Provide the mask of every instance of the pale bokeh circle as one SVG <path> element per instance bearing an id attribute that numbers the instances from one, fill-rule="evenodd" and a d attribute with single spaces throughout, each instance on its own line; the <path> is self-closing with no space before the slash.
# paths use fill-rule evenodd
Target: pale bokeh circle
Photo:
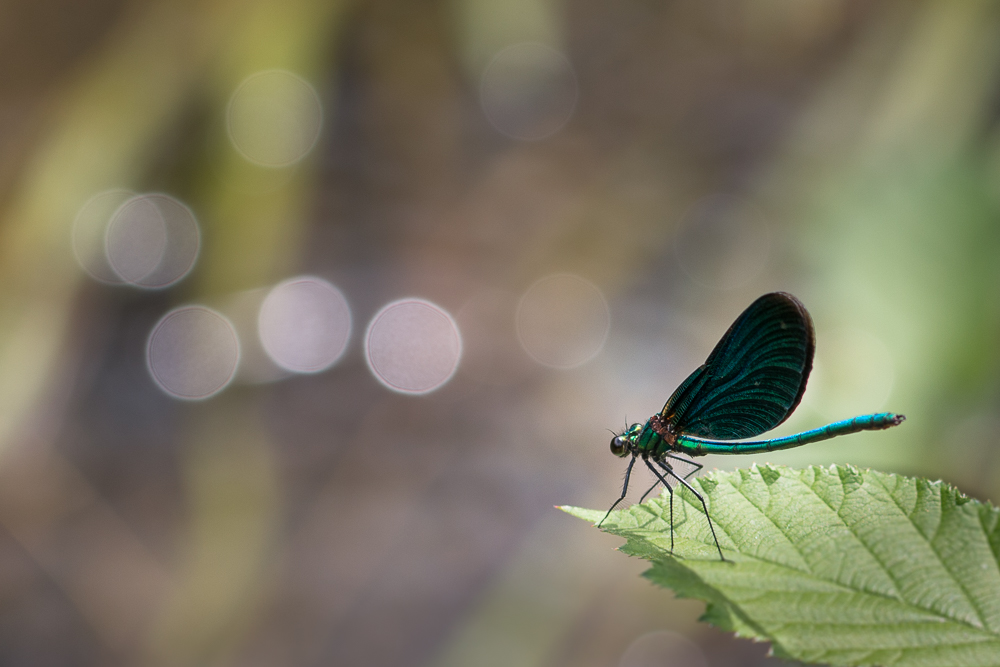
<path id="1" fill-rule="evenodd" d="M 106 234 L 111 219 L 122 204 L 134 196 L 133 192 L 122 189 L 113 189 L 96 194 L 81 206 L 74 220 L 71 237 L 74 255 L 81 268 L 95 280 L 108 284 L 119 284 L 123 282 L 108 263 L 106 251 Z"/>
<path id="2" fill-rule="evenodd" d="M 516 327 L 518 338 L 524 350 L 538 363 L 555 368 L 568 369 L 578 366 L 594 358 L 604 346 L 610 329 L 610 312 L 604 296 L 595 285 L 577 275 L 557 274 L 540 279 L 529 288 L 521 299 L 516 314 Z"/>
<path id="3" fill-rule="evenodd" d="M 143 196 L 137 196 L 128 200 L 117 209 L 108 226 L 106 236 L 106 256 L 111 267 L 121 280 L 134 285 L 156 271 L 165 255 L 167 244 L 167 232 L 164 217 L 155 203 Z"/>
<path id="4" fill-rule="evenodd" d="M 661 630 L 647 633 L 637 638 L 627 647 L 618 663 L 618 667 L 709 667 L 707 659 L 699 646 L 682 635 L 674 632 Z"/>
<path id="5" fill-rule="evenodd" d="M 165 392 L 175 398 L 190 400 L 206 399 L 224 389 L 236 374 L 240 356 L 240 347 L 235 329 L 231 322 L 219 313 L 204 306 L 186 306 L 171 311 L 160 320 L 151 332 L 147 344 L 147 366 L 156 384 Z"/>
<path id="6" fill-rule="evenodd" d="M 480 100 L 484 114 L 496 130 L 512 138 L 529 141 L 542 139 L 555 133 L 567 123 L 575 109 L 579 93 L 576 75 L 568 59 L 558 51 L 541 43 L 528 42 L 510 45 L 497 53 L 481 75 Z"/>
<path id="7" fill-rule="evenodd" d="M 258 318 L 258 330 L 262 346 L 274 363 L 286 370 L 299 373 L 313 373 L 327 369 L 339 359 L 347 348 L 352 322 L 350 308 L 345 297 L 335 286 L 320 278 L 309 276 L 301 276 L 284 281 L 271 289 L 261 306 Z"/>
<path id="8" fill-rule="evenodd" d="M 107 262 L 120 280 L 138 287 L 153 289 L 165 288 L 178 282 L 188 274 L 196 263 L 200 246 L 200 229 L 193 213 L 184 203 L 168 195 L 153 193 L 133 196 L 118 207 L 107 226 L 105 245 Z"/>
<path id="9" fill-rule="evenodd" d="M 880 411 L 885 405 L 894 387 L 895 367 L 892 354 L 888 348 L 879 338 L 867 331 L 857 328 L 850 327 L 823 333 L 817 344 L 813 369 L 804 398 L 808 405 L 828 418 L 837 420 Z"/>
<path id="10" fill-rule="evenodd" d="M 717 194 L 702 198 L 685 213 L 675 239 L 674 250 L 679 267 L 695 282 L 706 287 L 722 290 L 734 289 L 744 285 L 761 273 L 768 261 L 770 250 L 770 231 L 761 211 L 747 199 L 733 195 Z"/>
<path id="11" fill-rule="evenodd" d="M 364 344 L 366 360 L 374 376 L 388 388 L 402 393 L 421 394 L 435 390 L 449 381 L 457 369 L 462 351 L 461 335 L 453 318 L 439 306 L 421 299 L 404 299 L 389 304 L 381 309 L 372 319 L 367 329 Z"/>
<path id="12" fill-rule="evenodd" d="M 232 143 L 245 159 L 260 166 L 277 168 L 290 166 L 302 160 L 317 143 L 323 123 L 322 104 L 313 86 L 297 75 L 284 70 L 273 69 L 258 72 L 246 78 L 231 96 L 227 110 L 227 132 Z"/>

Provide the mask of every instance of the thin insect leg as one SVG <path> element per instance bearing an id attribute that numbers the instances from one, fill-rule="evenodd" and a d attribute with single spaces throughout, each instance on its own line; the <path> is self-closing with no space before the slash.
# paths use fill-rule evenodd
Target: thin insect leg
<path id="1" fill-rule="evenodd" d="M 649 494 L 659 485 L 660 481 L 658 478 L 651 487 L 644 493 L 639 502 L 642 503 Z M 692 463 L 694 462 L 675 456 L 666 455 L 686 463 Z M 694 472 L 701 468 L 700 464 L 696 470 Z M 669 467 L 669 463 L 665 465 Z"/>
<path id="2" fill-rule="evenodd" d="M 678 476 L 673 470 L 659 462 L 667 473 L 675 478 L 698 498 L 702 505 L 716 546 L 722 561 L 726 560 L 723 555 L 715 532 L 713 523 L 710 517 L 707 509 L 707 505 L 702 495 L 697 492 L 685 479 Z"/>
<path id="3" fill-rule="evenodd" d="M 626 497 L 629 483 L 629 477 L 636 459 L 636 455 L 634 453 L 632 459 L 629 463 L 627 468 L 621 497 L 613 504 L 604 517 L 597 525 L 599 528 L 603 523 L 603 521 L 607 519 L 611 511 Z"/>
<path id="4" fill-rule="evenodd" d="M 670 553 L 673 554 L 674 542 L 673 517 L 673 490 L 657 469 L 652 465 L 648 459 L 644 457 L 643 459 L 645 463 L 667 490 L 670 494 L 670 506 L 671 548 Z M 677 477 L 669 467 L 660 462 L 657 462 L 675 477 Z"/>
<path id="5" fill-rule="evenodd" d="M 669 509 L 671 532 L 671 540 L 670 553 L 673 554 L 674 550 L 674 532 L 673 528 L 674 524 L 674 492 L 668 485 L 667 487 L 670 492 Z"/>
<path id="6" fill-rule="evenodd" d="M 643 495 L 640 499 L 639 503 L 642 503 L 645 499 L 659 484 L 659 480 L 657 480 Z"/>
<path id="7" fill-rule="evenodd" d="M 674 550 L 674 493 L 672 488 L 664 480 L 664 486 L 669 490 L 669 521 L 671 529 L 670 534 L 671 545 L 670 546 L 670 553 L 673 554 Z M 672 470 L 669 465 L 661 461 L 657 461 L 657 464 L 664 468 L 664 470 L 672 472 Z M 674 475 L 676 477 L 675 472 Z"/>
<path id="8" fill-rule="evenodd" d="M 691 465 L 696 467 L 691 471 L 684 475 L 684 479 L 688 479 L 690 476 L 703 469 L 704 465 L 690 459 L 667 453 L 665 456 Z"/>

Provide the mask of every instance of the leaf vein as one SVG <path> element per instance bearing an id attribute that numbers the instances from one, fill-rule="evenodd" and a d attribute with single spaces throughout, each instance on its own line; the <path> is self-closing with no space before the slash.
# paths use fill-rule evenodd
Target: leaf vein
<path id="1" fill-rule="evenodd" d="M 946 523 L 943 519 L 944 514 L 942 511 L 942 520 L 938 522 L 933 535 L 930 539 L 924 537 L 930 550 L 943 570 L 962 593 L 969 605 L 975 613 L 981 627 L 986 629 L 987 625 L 981 608 L 975 601 L 966 587 L 955 575 L 947 565 L 945 560 L 934 545 L 936 539 L 942 527 Z M 918 535 L 923 535 L 911 517 L 899 503 L 881 480 L 872 479 L 886 491 L 889 497 L 900 512 L 914 528 Z M 944 503 L 944 494 L 940 494 L 940 500 Z"/>

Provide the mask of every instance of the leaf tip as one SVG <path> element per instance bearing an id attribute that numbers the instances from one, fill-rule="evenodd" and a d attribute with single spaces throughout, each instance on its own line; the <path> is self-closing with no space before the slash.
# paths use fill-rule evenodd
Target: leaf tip
<path id="1" fill-rule="evenodd" d="M 595 524 L 602 517 L 603 513 L 596 510 L 588 509 L 574 506 L 564 505 L 557 505 L 555 508 L 581 519 Z"/>

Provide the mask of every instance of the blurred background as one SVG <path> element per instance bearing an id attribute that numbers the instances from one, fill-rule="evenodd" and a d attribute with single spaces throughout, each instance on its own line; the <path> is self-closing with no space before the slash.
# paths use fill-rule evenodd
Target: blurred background
<path id="1" fill-rule="evenodd" d="M 813 314 L 818 339 L 816 367 L 802 406 L 776 435 L 883 409 L 907 414 L 906 425 L 759 457 L 709 457 L 707 468 L 844 463 L 947 480 L 981 500 L 1000 497 L 1000 124 L 1000 11 L 994 3 L 831 0 L 645 0 L 245 1 L 8 0 L 0 5 L 0 665 L 21 665 L 726 666 L 775 665 L 766 648 L 697 624 L 703 605 L 680 599 L 640 578 L 644 564 L 614 551 L 620 541 L 552 508 L 561 503 L 605 509 L 618 497 L 625 463 L 609 454 L 610 431 L 653 414 L 753 298 L 776 289 L 794 292 Z M 631 501 L 648 485 L 640 474 Z"/>

